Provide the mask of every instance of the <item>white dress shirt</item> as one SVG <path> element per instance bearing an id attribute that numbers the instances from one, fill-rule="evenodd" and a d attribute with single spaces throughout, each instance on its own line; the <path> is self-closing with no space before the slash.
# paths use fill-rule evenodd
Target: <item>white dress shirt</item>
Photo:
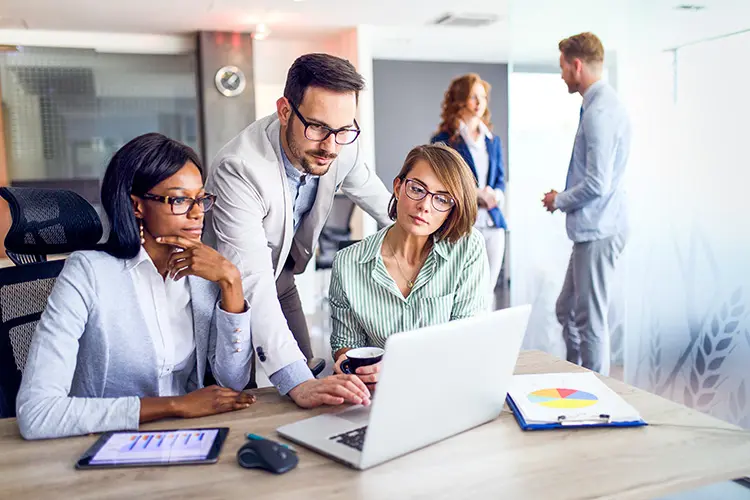
<path id="1" fill-rule="evenodd" d="M 127 268 L 130 272 L 142 312 L 153 341 L 156 354 L 160 396 L 175 396 L 185 394 L 188 380 L 196 365 L 194 330 L 190 291 L 187 279 L 175 281 L 170 278 L 164 279 L 158 272 L 152 260 L 142 246 L 139 254 L 127 262 Z"/>
<path id="2" fill-rule="evenodd" d="M 486 188 L 489 170 L 489 154 L 486 142 L 486 138 L 493 139 L 492 133 L 484 123 L 480 119 L 479 124 L 480 135 L 475 139 L 464 121 L 460 121 L 459 128 L 459 133 L 470 151 L 474 164 L 477 175 L 478 189 L 481 190 Z M 486 208 L 479 208 L 475 225 L 476 228 L 494 227 L 492 220 Z"/>

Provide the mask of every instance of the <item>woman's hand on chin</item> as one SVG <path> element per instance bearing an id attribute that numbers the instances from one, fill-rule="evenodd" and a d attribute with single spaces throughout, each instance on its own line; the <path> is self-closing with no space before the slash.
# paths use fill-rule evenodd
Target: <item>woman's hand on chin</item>
<path id="1" fill-rule="evenodd" d="M 157 243 L 182 249 L 182 251 L 174 251 L 170 257 L 167 268 L 168 276 L 172 277 L 175 281 L 189 275 L 196 276 L 218 284 L 221 289 L 221 309 L 231 313 L 241 313 L 245 311 L 245 304 L 240 273 L 236 266 L 214 249 L 197 240 L 193 240 L 178 236 L 162 236 L 155 239 Z"/>
<path id="2" fill-rule="evenodd" d="M 156 238 L 157 243 L 178 248 L 182 250 L 173 252 L 168 263 L 168 273 L 174 280 L 178 280 L 188 275 L 194 275 L 216 283 L 224 282 L 231 283 L 240 279 L 240 274 L 236 267 L 228 260 L 215 250 L 199 241 L 177 236 L 161 236 Z"/>

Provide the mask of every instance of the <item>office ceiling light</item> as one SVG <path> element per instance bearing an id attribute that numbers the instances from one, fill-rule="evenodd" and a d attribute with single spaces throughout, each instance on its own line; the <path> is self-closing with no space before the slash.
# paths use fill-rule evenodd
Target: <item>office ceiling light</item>
<path id="1" fill-rule="evenodd" d="M 264 23 L 258 23 L 255 30 L 252 34 L 252 38 L 256 40 L 263 40 L 267 38 L 270 34 L 270 30 L 266 26 Z"/>
<path id="2" fill-rule="evenodd" d="M 446 13 L 435 20 L 431 24 L 443 26 L 474 27 L 481 27 L 490 25 L 498 21 L 499 17 L 493 14 L 475 13 L 461 13 L 463 14 Z"/>
<path id="3" fill-rule="evenodd" d="M 700 11 L 706 8 L 702 5 L 692 4 L 681 4 L 674 7 L 675 10 L 694 12 Z"/>

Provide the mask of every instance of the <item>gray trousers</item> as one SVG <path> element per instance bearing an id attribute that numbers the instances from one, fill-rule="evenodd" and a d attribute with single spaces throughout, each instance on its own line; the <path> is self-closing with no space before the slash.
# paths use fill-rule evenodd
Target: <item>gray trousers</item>
<path id="1" fill-rule="evenodd" d="M 566 344 L 568 361 L 605 375 L 609 375 L 610 363 L 610 339 L 608 323 L 608 314 L 616 263 L 625 246 L 626 238 L 623 234 L 604 239 L 574 244 L 562 290 L 556 305 L 556 314 L 559 322 L 563 327 L 563 336 Z"/>
<path id="2" fill-rule="evenodd" d="M 302 305 L 300 296 L 297 288 L 293 271 L 294 263 L 290 257 L 276 281 L 277 293 L 281 308 L 290 329 L 301 351 L 308 361 L 313 357 L 310 336 L 304 310 Z"/>

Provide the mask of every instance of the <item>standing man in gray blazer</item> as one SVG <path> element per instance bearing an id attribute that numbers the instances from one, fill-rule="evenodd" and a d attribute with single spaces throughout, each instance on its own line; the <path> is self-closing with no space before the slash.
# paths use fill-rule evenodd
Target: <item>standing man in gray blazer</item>
<path id="1" fill-rule="evenodd" d="M 205 240 L 234 261 L 242 274 L 244 291 L 252 312 L 251 323 L 255 350 L 261 366 L 279 391 L 305 406 L 309 397 L 299 395 L 312 377 L 306 361 L 312 358 L 309 334 L 294 276 L 304 271 L 315 249 L 318 239 L 332 206 L 335 192 L 339 189 L 381 224 L 391 223 L 387 213 L 390 193 L 365 161 L 357 139 L 361 130 L 355 118 L 359 93 L 364 87 L 364 79 L 348 61 L 326 54 L 307 54 L 298 58 L 289 70 L 283 96 L 277 100 L 277 112 L 250 125 L 221 149 L 210 168 L 206 188 L 217 195 L 217 202 L 206 227 Z M 316 401 L 339 402 L 334 383 L 318 395 Z"/>
<path id="2" fill-rule="evenodd" d="M 630 121 L 625 109 L 612 87 L 602 80 L 604 49 L 598 37 L 591 33 L 582 33 L 561 41 L 559 45 L 562 76 L 570 93 L 580 93 L 583 99 L 578 130 L 576 136 L 564 191 L 559 193 L 553 190 L 546 194 L 542 200 L 549 213 L 558 209 L 566 213 L 567 234 L 574 244 L 563 287 L 556 306 L 557 317 L 562 326 L 567 349 L 567 360 L 608 376 L 610 365 L 610 341 L 607 317 L 616 262 L 624 249 L 629 232 L 624 177 L 631 141 Z"/>

